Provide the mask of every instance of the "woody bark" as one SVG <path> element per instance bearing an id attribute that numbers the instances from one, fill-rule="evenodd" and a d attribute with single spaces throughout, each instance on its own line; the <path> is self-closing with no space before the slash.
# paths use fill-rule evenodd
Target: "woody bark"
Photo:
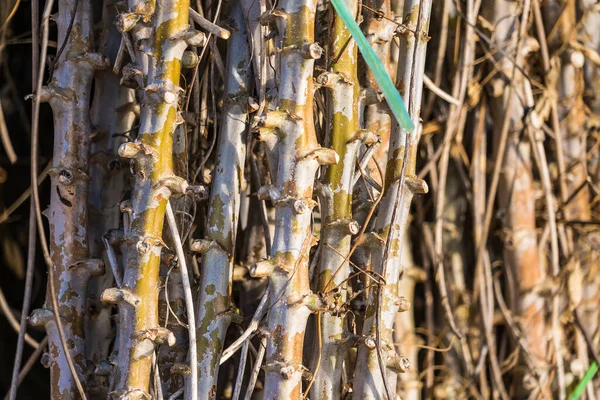
<path id="1" fill-rule="evenodd" d="M 352 235 L 358 233 L 359 226 L 352 218 L 352 199 L 353 181 L 357 155 L 361 142 L 374 142 L 373 135 L 360 130 L 359 117 L 359 101 L 360 87 L 357 75 L 357 48 L 342 20 L 335 14 L 333 20 L 333 35 L 329 47 L 330 71 L 322 73 L 316 80 L 329 91 L 329 110 L 327 114 L 332 117 L 329 123 L 331 147 L 339 156 L 339 163 L 327 167 L 324 179 L 320 188 L 322 228 L 321 235 L 321 256 L 317 274 L 317 290 L 322 296 L 331 298 L 329 309 L 321 315 L 320 330 L 321 349 L 313 357 L 313 368 L 318 364 L 316 360 L 320 357 L 320 362 L 311 391 L 311 398 L 336 399 L 341 398 L 343 364 L 346 357 L 342 340 L 347 339 L 348 331 L 344 314 L 340 306 L 346 304 L 348 280 L 350 266 L 345 259 L 349 254 Z M 347 5 L 351 13 L 356 15 L 358 9 L 356 0 L 349 0 Z"/>
<path id="2" fill-rule="evenodd" d="M 398 355 L 393 344 L 393 327 L 396 314 L 399 309 L 405 310 L 410 306 L 398 292 L 398 282 L 402 268 L 402 243 L 408 227 L 408 218 L 411 201 L 415 193 L 424 193 L 428 190 L 425 182 L 416 176 L 416 165 L 417 147 L 420 136 L 419 119 L 421 103 L 427 39 L 431 6 L 431 1 L 405 1 L 404 8 L 404 23 L 407 28 L 401 38 L 400 54 L 396 85 L 408 107 L 409 114 L 416 127 L 415 132 L 407 134 L 395 123 L 391 134 L 383 195 L 374 230 L 380 235 L 382 245 L 376 247 L 372 254 L 372 266 L 385 280 L 379 288 L 383 293 L 370 292 L 363 331 L 365 338 L 359 346 L 354 384 L 354 389 L 357 396 L 364 399 L 385 398 L 393 395 L 396 390 L 396 374 L 407 370 L 409 366 L 406 358 Z M 379 352 L 386 371 L 380 371 Z M 370 345 L 370 338 L 375 341 L 375 346 Z"/>
<path id="3" fill-rule="evenodd" d="M 88 197 L 90 141 L 93 134 L 89 111 L 89 103 L 94 70 L 106 67 L 103 57 L 93 52 L 93 27 L 92 6 L 89 2 L 79 2 L 75 0 L 63 0 L 58 3 L 59 9 L 57 19 L 58 41 L 63 49 L 53 66 L 52 79 L 39 95 L 41 101 L 49 101 L 54 117 L 54 154 L 51 172 L 51 190 L 50 207 L 47 214 L 50 222 L 50 254 L 52 262 L 52 271 L 60 316 L 64 329 L 66 342 L 79 379 L 85 388 L 86 374 L 86 341 L 84 325 L 87 299 L 87 286 L 91 275 L 101 275 L 104 271 L 103 260 L 90 258 L 87 233 L 88 221 Z M 49 345 L 52 399 L 71 399 L 79 396 L 75 380 L 69 368 L 53 314 L 50 310 L 52 306 L 51 291 L 47 290 L 45 309 L 35 310 L 30 320 L 35 325 L 44 325 L 49 336 Z M 72 29 L 69 34 L 69 28 L 74 10 Z"/>
<path id="4" fill-rule="evenodd" d="M 127 168 L 117 153 L 119 146 L 126 140 L 125 133 L 130 131 L 136 118 L 136 107 L 134 90 L 120 86 L 120 76 L 113 70 L 108 68 L 97 73 L 94 82 L 94 97 L 91 108 L 91 121 L 95 130 L 90 149 L 89 220 L 88 232 L 90 256 L 103 259 L 106 271 L 103 276 L 92 278 L 89 284 L 88 303 L 89 314 L 86 320 L 87 356 L 90 371 L 93 371 L 93 382 L 89 381 L 89 391 L 100 397 L 105 397 L 108 389 L 106 378 L 110 347 L 115 335 L 114 328 L 111 323 L 112 317 L 112 308 L 101 302 L 100 297 L 104 290 L 114 285 L 114 273 L 111 269 L 109 252 L 118 253 L 119 243 L 112 243 L 109 239 L 122 236 L 119 203 L 123 198 L 128 182 L 126 173 Z M 114 25 L 116 10 L 112 7 L 106 5 L 103 9 L 103 29 L 100 50 L 110 61 L 110 65 L 114 65 L 118 54 L 121 36 Z M 118 263 L 116 273 L 119 274 L 122 269 Z"/>
<path id="5" fill-rule="evenodd" d="M 576 308 L 582 326 L 593 341 L 597 341 L 599 323 L 598 301 L 598 290 L 600 286 L 598 257 L 593 245 L 597 232 L 585 225 L 592 219 L 586 139 L 589 120 L 590 116 L 583 97 L 586 88 L 584 67 L 588 48 L 593 50 L 593 42 L 584 47 L 577 42 L 580 22 L 575 0 L 552 0 L 544 4 L 543 12 L 545 28 L 547 33 L 551 67 L 558 71 L 559 76 L 553 87 L 557 117 L 559 121 L 556 143 L 562 154 L 564 177 L 561 195 L 560 211 L 564 220 L 570 223 L 565 226 L 569 262 L 570 288 L 568 295 L 570 308 Z M 588 347 L 581 331 L 577 331 L 575 336 L 578 359 L 586 365 L 588 364 Z M 594 10 L 586 6 L 585 2 L 581 2 L 587 19 L 594 20 Z M 588 79 L 592 76 L 592 91 L 594 87 L 593 75 L 588 72 Z M 583 372 L 576 369 L 575 373 L 580 376 Z M 593 111 L 598 105 L 592 102 Z"/>
<path id="6" fill-rule="evenodd" d="M 228 61 L 221 129 L 212 181 L 205 234 L 205 238 L 192 242 L 191 249 L 202 253 L 202 265 L 200 273 L 200 289 L 198 293 L 197 337 L 199 368 L 198 399 L 211 399 L 216 398 L 220 356 L 224 345 L 226 332 L 230 323 L 239 313 L 235 307 L 231 295 L 232 288 L 233 262 L 240 207 L 240 192 L 244 183 L 244 168 L 247 130 L 249 87 L 251 83 L 250 58 L 245 25 L 239 3 L 231 3 L 232 34 L 228 41 Z"/>
<path id="7" fill-rule="evenodd" d="M 496 61 L 499 75 L 492 82 L 492 95 L 490 101 L 491 116 L 494 122 L 494 137 L 499 140 L 504 119 L 509 118 L 509 135 L 499 182 L 498 199 L 499 205 L 504 211 L 505 245 L 504 256 L 508 267 L 514 271 L 519 286 L 518 311 L 521 321 L 522 330 L 539 373 L 543 375 L 547 351 L 547 343 L 539 338 L 547 337 L 544 316 L 545 301 L 536 289 L 545 277 L 544 265 L 539 258 L 535 216 L 535 202 L 531 161 L 530 143 L 519 138 L 519 133 L 526 129 L 523 123 L 526 111 L 523 105 L 523 100 L 531 90 L 531 86 L 520 71 L 515 71 L 513 62 L 499 56 Z M 499 47 L 506 47 L 515 53 L 518 40 L 522 41 L 521 54 L 515 54 L 518 65 L 524 65 L 523 61 L 530 51 L 535 50 L 535 42 L 519 37 L 518 12 L 521 6 L 519 2 L 501 0 L 483 5 L 483 15 L 495 24 L 494 43 Z M 507 89 L 508 84 L 514 85 L 512 92 Z M 514 99 L 507 98 L 510 92 Z M 503 157 L 500 153 L 495 157 Z"/>
<path id="8" fill-rule="evenodd" d="M 189 2 L 184 0 L 159 1 L 154 9 L 153 3 L 131 2 L 129 12 L 121 16 L 119 28 L 124 32 L 134 30 L 136 42 L 136 58 L 141 65 L 133 66 L 134 77 L 142 77 L 137 81 L 143 98 L 138 135 L 135 141 L 122 144 L 118 151 L 121 157 L 131 159 L 135 170 L 135 180 L 131 201 L 121 205 L 121 209 L 128 215 L 129 221 L 125 234 L 126 250 L 125 266 L 122 287 L 105 290 L 102 297 L 105 302 L 118 304 L 120 329 L 118 347 L 117 366 L 114 370 L 115 386 L 113 397 L 134 399 L 149 396 L 152 358 L 157 344 L 174 344 L 174 335 L 158 325 L 159 270 L 161 251 L 163 246 L 162 231 L 167 201 L 172 193 L 185 193 L 189 188 L 187 182 L 173 173 L 173 135 L 178 119 L 179 78 L 181 58 L 187 45 L 204 45 L 204 35 L 188 28 Z"/>
<path id="9" fill-rule="evenodd" d="M 268 341 L 264 370 L 266 374 L 264 391 L 266 399 L 284 398 L 291 399 L 300 399 L 302 392 L 302 352 L 307 319 L 316 300 L 311 294 L 308 276 L 308 254 L 314 240 L 311 231 L 311 211 L 314 205 L 312 198 L 315 175 L 319 165 L 336 163 L 339 159 L 333 150 L 320 148 L 316 138 L 313 117 L 313 68 L 315 59 L 320 58 L 322 51 L 314 42 L 315 4 L 314 0 L 284 0 L 268 15 L 277 23 L 278 33 L 276 41 L 279 52 L 279 66 L 278 109 L 268 112 L 259 118 L 259 135 L 262 140 L 277 139 L 278 162 L 277 173 L 274 185 L 261 188 L 259 197 L 271 200 L 275 207 L 275 229 L 270 259 L 254 264 L 250 271 L 253 276 L 269 276 L 267 330 L 270 334 Z"/>

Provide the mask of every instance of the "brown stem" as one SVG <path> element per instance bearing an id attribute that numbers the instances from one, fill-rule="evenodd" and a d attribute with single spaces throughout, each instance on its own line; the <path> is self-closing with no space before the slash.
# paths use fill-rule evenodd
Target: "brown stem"
<path id="1" fill-rule="evenodd" d="M 535 216 L 535 204 L 530 149 L 530 143 L 519 138 L 519 133 L 525 128 L 522 123 L 526 111 L 522 104 L 527 92 L 531 90 L 530 84 L 519 70 L 514 69 L 512 63 L 505 58 L 499 58 L 495 65 L 501 75 L 491 82 L 494 89 L 490 103 L 491 116 L 494 122 L 494 136 L 497 142 L 500 137 L 504 119 L 508 119 L 510 135 L 506 147 L 497 198 L 499 205 L 505 212 L 504 225 L 506 234 L 504 255 L 507 267 L 513 269 L 517 277 L 517 282 L 521 296 L 518 302 L 518 312 L 522 320 L 523 331 L 535 364 L 539 366 L 536 372 L 544 368 L 546 356 L 546 344 L 538 338 L 547 336 L 543 311 L 545 301 L 535 290 L 545 277 L 545 272 L 539 257 Z M 485 4 L 486 17 L 495 24 L 494 41 L 497 47 L 519 48 L 521 54 L 515 54 L 516 62 L 520 67 L 528 51 L 534 50 L 526 44 L 519 47 L 518 42 L 526 42 L 527 38 L 519 36 L 521 31 L 515 27 L 515 16 L 522 5 L 518 2 L 499 2 Z M 510 77 L 510 83 L 514 88 L 510 91 L 506 90 L 505 76 Z M 508 100 L 509 93 L 513 98 Z"/>

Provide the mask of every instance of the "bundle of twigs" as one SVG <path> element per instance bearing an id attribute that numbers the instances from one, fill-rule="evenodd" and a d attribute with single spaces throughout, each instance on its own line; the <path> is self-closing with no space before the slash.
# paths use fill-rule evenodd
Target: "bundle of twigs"
<path id="1" fill-rule="evenodd" d="M 265 399 L 600 398 L 600 381 L 595 377 L 600 349 L 600 232 L 598 228 L 600 183 L 600 4 L 593 0 L 333 0 L 226 1 L 146 0 L 68 0 L 22 3 L 0 4 L 0 66 L 7 80 L 0 84 L 0 134 L 6 156 L 0 154 L 0 223 L 3 278 L 0 305 L 17 352 L 5 361 L 7 397 L 155 399 Z M 26 76 L 10 59 L 31 44 L 32 75 Z M 35 363 L 40 357 L 50 376 L 49 386 L 19 386 L 23 380 L 47 376 Z M 16 182 L 30 176 L 30 188 L 22 192 Z M 29 198 L 29 225 L 20 222 Z M 14 84 L 13 77 L 32 83 L 27 89 Z M 25 364 L 22 353 L 35 349 Z"/>

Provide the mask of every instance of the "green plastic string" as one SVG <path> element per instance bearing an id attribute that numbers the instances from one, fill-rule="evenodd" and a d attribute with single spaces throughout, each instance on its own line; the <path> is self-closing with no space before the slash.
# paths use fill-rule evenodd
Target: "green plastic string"
<path id="1" fill-rule="evenodd" d="M 596 362 L 592 362 L 581 381 L 578 383 L 574 391 L 569 398 L 569 400 L 576 400 L 580 399 L 584 392 L 587 385 L 593 378 L 598 371 L 598 365 Z"/>
<path id="2" fill-rule="evenodd" d="M 337 14 L 342 20 L 356 42 L 361 53 L 368 66 L 375 76 L 376 80 L 384 94 L 388 104 L 392 112 L 403 130 L 410 133 L 414 130 L 414 125 L 409 115 L 403 100 L 393 83 L 384 66 L 375 53 L 357 24 L 349 9 L 343 0 L 331 0 Z"/>

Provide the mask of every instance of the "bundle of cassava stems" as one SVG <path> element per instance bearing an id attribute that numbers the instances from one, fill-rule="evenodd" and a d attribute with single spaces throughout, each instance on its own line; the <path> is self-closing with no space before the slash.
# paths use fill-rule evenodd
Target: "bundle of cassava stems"
<path id="1" fill-rule="evenodd" d="M 597 357 L 600 352 L 600 201 L 600 2 L 589 0 L 343 0 L 401 95 L 415 130 L 402 129 L 394 117 L 373 71 L 367 66 L 346 24 L 328 0 L 31 0 L 2 6 L 2 53 L 10 50 L 12 16 L 31 12 L 30 41 L 21 51 L 32 51 L 31 95 L 18 107 L 4 107 L 6 116 L 30 106 L 31 186 L 21 207 L 1 208 L 0 224 L 18 224 L 11 215 L 17 208 L 29 223 L 22 301 L 2 308 L 18 337 L 15 357 L 7 357 L 12 376 L 8 399 L 16 399 L 21 381 L 39 357 L 49 372 L 49 387 L 38 388 L 39 399 L 352 399 L 489 398 L 600 399 Z M 2 117 L 2 169 L 11 180 L 10 165 L 20 156 L 10 142 L 18 140 Z M 47 280 L 44 305 L 31 304 L 33 278 Z M 39 161 L 40 137 L 55 135 L 47 168 Z M 40 113 L 52 111 L 53 127 L 40 123 Z M 20 196 L 4 187 L 7 200 Z"/>

